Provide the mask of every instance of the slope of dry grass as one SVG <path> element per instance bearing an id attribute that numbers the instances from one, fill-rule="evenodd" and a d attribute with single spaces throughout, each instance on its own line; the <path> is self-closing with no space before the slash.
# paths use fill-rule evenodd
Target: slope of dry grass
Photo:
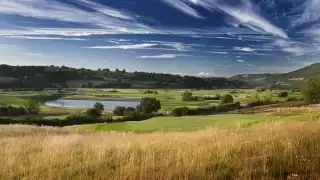
<path id="1" fill-rule="evenodd" d="M 320 173 L 320 122 L 300 122 L 298 123 L 280 123 L 256 126 L 245 129 L 224 130 L 212 129 L 199 132 L 138 134 L 122 133 L 108 133 L 74 132 L 69 129 L 48 128 L 25 126 L 0 126 L 0 179 L 43 179 L 47 180 L 54 179 L 126 179 L 131 180 L 140 179 L 144 180 L 159 179 L 255 179 L 305 179 L 316 178 Z"/>

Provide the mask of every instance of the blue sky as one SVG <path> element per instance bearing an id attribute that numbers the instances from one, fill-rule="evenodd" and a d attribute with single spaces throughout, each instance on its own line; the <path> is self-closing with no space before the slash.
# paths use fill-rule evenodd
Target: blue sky
<path id="1" fill-rule="evenodd" d="M 314 63 L 319 62 L 320 48 L 320 0 L 0 0 L 0 63 L 16 65 L 65 65 L 73 67 L 123 69 L 130 71 L 138 71 L 159 72 L 186 75 L 209 76 L 228 76 L 245 73 L 286 72 Z"/>

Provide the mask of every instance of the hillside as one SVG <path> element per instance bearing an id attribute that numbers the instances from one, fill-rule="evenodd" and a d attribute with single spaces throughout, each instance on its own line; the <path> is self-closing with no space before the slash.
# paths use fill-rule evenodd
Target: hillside
<path id="1" fill-rule="evenodd" d="M 247 74 L 237 75 L 230 78 L 231 79 L 236 80 L 245 81 L 252 84 L 256 86 L 263 85 L 270 85 L 280 87 L 299 87 L 302 81 L 306 78 L 318 75 L 320 75 L 320 63 L 317 63 L 288 73 L 272 74 Z"/>
<path id="2" fill-rule="evenodd" d="M 205 78 L 157 73 L 135 72 L 126 72 L 126 70 L 122 70 L 116 69 L 114 72 L 109 69 L 101 69 L 95 70 L 83 68 L 79 69 L 62 66 L 63 67 L 53 66 L 18 66 L 0 65 L 0 88 L 58 88 L 56 87 L 66 88 L 141 88 L 145 89 L 150 88 L 173 88 L 180 89 L 187 88 L 202 89 L 225 88 L 248 87 L 247 83 L 245 83 L 239 80 L 235 80 L 224 78 Z"/>
<path id="3" fill-rule="evenodd" d="M 290 79 L 295 78 L 306 78 L 318 75 L 320 75 L 320 63 L 315 63 L 317 64 L 313 64 L 309 66 L 296 70 L 285 74 L 285 78 L 286 77 Z"/>

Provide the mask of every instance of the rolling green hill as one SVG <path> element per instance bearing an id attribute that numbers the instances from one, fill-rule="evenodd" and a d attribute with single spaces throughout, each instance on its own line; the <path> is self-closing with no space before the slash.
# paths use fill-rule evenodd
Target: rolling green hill
<path id="1" fill-rule="evenodd" d="M 0 88 L 81 88 L 139 88 L 143 89 L 160 88 L 187 89 L 185 88 L 200 89 L 226 88 L 248 87 L 248 84 L 239 80 L 235 80 L 222 77 L 200 78 L 201 77 L 186 76 L 158 73 L 136 72 L 126 72 L 126 70 L 122 70 L 116 69 L 114 72 L 109 69 L 100 69 L 96 70 L 81 68 L 79 69 L 62 66 L 63 67 L 55 66 L 18 66 L 0 65 Z"/>

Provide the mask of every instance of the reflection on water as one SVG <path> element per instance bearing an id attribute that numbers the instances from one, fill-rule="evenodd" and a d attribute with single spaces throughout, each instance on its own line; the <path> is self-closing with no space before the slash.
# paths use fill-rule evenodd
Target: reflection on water
<path id="1" fill-rule="evenodd" d="M 73 100 L 61 99 L 59 100 L 53 101 L 49 101 L 45 103 L 45 105 L 54 107 L 58 107 L 77 108 L 88 108 L 93 107 L 93 105 L 97 102 L 99 102 L 103 104 L 105 108 L 114 108 L 118 106 L 131 107 L 136 107 L 139 103 L 140 102 L 132 101 L 105 101 L 87 100 Z"/>

